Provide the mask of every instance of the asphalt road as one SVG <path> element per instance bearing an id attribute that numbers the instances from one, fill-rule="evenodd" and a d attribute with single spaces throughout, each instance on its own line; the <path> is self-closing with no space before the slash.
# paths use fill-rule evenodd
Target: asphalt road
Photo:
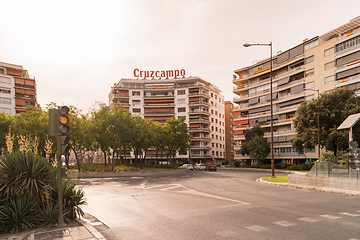
<path id="1" fill-rule="evenodd" d="M 262 170 L 228 169 L 220 169 L 216 172 L 192 171 L 126 174 L 118 177 L 92 178 L 78 180 L 78 186 L 84 189 L 88 204 L 82 209 L 104 223 L 107 227 L 98 222 L 93 224 L 108 240 L 117 239 L 268 239 L 292 239 L 360 240 L 360 199 L 356 197 L 318 192 L 314 192 L 270 185 L 256 182 L 257 177 L 269 176 L 270 172 Z"/>

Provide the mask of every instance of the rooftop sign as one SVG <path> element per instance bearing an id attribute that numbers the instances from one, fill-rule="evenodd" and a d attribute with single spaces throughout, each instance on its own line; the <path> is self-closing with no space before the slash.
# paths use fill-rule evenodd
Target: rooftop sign
<path id="1" fill-rule="evenodd" d="M 134 73 L 134 77 L 139 78 L 173 78 L 184 77 L 185 75 L 185 71 L 184 69 L 178 70 L 166 70 L 148 71 L 142 71 L 136 68 L 135 68 L 133 72 Z"/>

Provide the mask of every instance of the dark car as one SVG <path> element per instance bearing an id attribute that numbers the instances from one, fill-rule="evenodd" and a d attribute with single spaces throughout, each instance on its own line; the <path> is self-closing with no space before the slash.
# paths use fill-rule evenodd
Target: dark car
<path id="1" fill-rule="evenodd" d="M 216 163 L 208 163 L 205 168 L 206 171 L 217 171 L 217 167 Z"/>

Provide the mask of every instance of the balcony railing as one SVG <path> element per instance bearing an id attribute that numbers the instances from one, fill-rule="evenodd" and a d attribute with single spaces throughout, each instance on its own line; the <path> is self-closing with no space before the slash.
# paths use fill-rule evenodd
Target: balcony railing
<path id="1" fill-rule="evenodd" d="M 338 87 L 348 85 L 359 82 L 360 80 L 360 74 L 358 75 L 357 75 L 350 77 L 346 78 L 348 79 L 337 80 L 336 83 L 336 87 Z"/>
<path id="2" fill-rule="evenodd" d="M 195 131 L 193 130 L 197 131 L 201 130 L 202 131 L 206 131 L 206 132 L 210 131 L 210 128 L 204 128 L 200 127 L 196 128 L 191 127 L 190 129 L 189 127 L 189 131 Z"/>
<path id="3" fill-rule="evenodd" d="M 189 111 L 189 113 L 194 114 L 204 113 L 205 114 L 210 114 L 209 111 L 207 111 L 199 109 L 196 109 Z"/>

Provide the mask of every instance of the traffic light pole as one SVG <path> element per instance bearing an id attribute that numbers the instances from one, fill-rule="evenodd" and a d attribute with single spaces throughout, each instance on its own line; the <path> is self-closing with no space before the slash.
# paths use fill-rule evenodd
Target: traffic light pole
<path id="1" fill-rule="evenodd" d="M 61 136 L 56 136 L 57 142 L 57 151 L 56 155 L 58 166 L 58 197 L 59 211 L 58 226 L 61 227 L 65 226 L 63 215 L 63 198 L 62 179 L 62 169 L 61 150 Z"/>

